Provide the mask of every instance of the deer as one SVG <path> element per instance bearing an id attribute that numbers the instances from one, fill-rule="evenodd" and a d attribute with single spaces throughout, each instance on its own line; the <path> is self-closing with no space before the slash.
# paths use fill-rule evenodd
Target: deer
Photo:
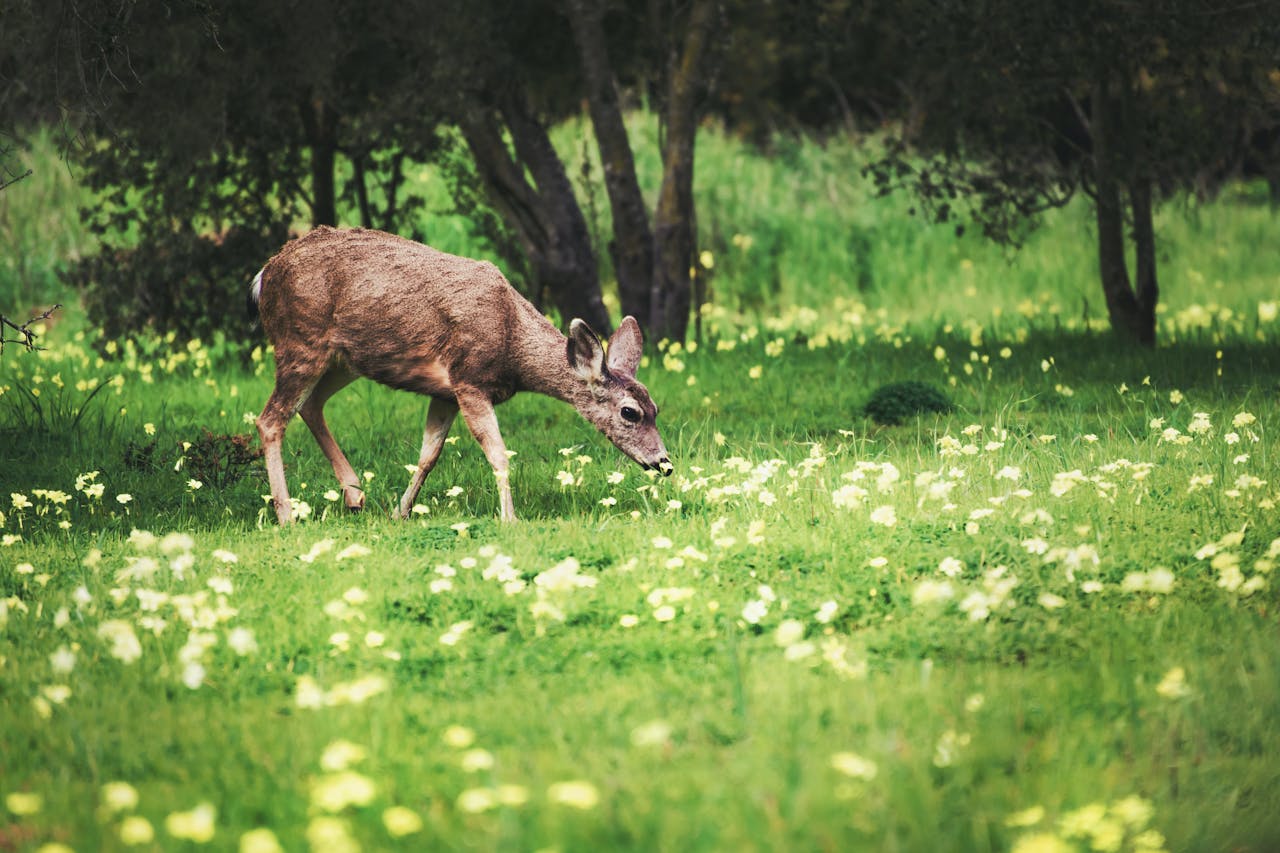
<path id="1" fill-rule="evenodd" d="M 333 468 L 347 509 L 361 511 L 365 498 L 359 479 L 329 430 L 322 412 L 328 399 L 360 377 L 429 397 L 419 460 L 395 514 L 408 519 L 426 477 L 435 467 L 455 417 L 460 413 L 496 475 L 501 521 L 517 520 L 509 479 L 509 460 L 494 408 L 520 391 L 537 392 L 568 403 L 641 468 L 669 475 L 673 469 L 656 424 L 658 409 L 635 374 L 643 353 L 642 333 L 634 316 L 625 317 L 605 345 L 584 320 L 572 319 L 567 338 L 510 284 L 494 264 L 451 255 L 402 237 L 370 229 L 341 229 L 323 226 L 287 243 L 255 276 L 249 293 L 275 355 L 275 385 L 257 422 L 274 507 L 281 526 L 293 520 L 282 455 L 283 437 L 294 414 L 299 414 Z"/>

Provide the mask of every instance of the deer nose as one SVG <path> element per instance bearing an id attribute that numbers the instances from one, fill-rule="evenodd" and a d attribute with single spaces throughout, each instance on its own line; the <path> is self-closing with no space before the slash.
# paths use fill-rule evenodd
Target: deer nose
<path id="1" fill-rule="evenodd" d="M 660 471 L 663 476 L 670 476 L 674 469 L 674 467 L 668 458 L 664 456 L 659 461 L 655 467 Z"/>

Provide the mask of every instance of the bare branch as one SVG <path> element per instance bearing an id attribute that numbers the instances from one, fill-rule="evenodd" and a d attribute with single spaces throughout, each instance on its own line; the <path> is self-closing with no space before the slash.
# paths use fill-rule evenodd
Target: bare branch
<path id="1" fill-rule="evenodd" d="M 55 305 L 40 315 L 29 319 L 26 323 L 19 325 L 0 313 L 0 354 L 2 354 L 6 343 L 20 344 L 28 351 L 43 349 L 36 344 L 36 338 L 37 332 L 31 327 L 38 323 L 50 318 L 54 312 L 62 307 L 59 303 Z M 17 332 L 20 337 L 8 338 L 4 336 L 6 327 Z"/>
<path id="2" fill-rule="evenodd" d="M 1 191 L 26 178 L 33 174 L 33 170 L 29 168 L 23 173 L 17 175 L 11 179 L 0 182 L 0 191 Z"/>

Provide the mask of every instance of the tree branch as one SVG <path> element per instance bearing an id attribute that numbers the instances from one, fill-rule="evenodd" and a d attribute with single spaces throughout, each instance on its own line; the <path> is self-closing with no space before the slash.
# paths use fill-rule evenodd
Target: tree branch
<path id="1" fill-rule="evenodd" d="M 0 191 L 1 191 L 26 178 L 31 176 L 34 173 L 32 169 L 28 168 L 24 173 L 17 175 L 11 179 L 0 183 Z"/>
<path id="2" fill-rule="evenodd" d="M 17 324 L 4 315 L 0 314 L 0 354 L 2 354 L 6 343 L 20 344 L 28 351 L 35 351 L 43 348 L 36 345 L 36 338 L 37 332 L 30 327 L 36 324 L 50 318 L 54 312 L 62 307 L 59 303 L 55 305 L 40 315 L 32 318 L 22 325 Z M 6 327 L 17 332 L 20 337 L 12 338 L 4 337 Z"/>

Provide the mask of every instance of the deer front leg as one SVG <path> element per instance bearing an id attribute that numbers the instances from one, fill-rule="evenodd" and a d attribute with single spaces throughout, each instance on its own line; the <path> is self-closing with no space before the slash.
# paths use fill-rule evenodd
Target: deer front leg
<path id="1" fill-rule="evenodd" d="M 272 496 L 272 500 L 280 525 L 288 525 L 292 520 L 291 504 L 285 479 L 281 445 L 284 431 L 276 428 L 265 432 L 260 425 L 259 430 Z"/>
<path id="2" fill-rule="evenodd" d="M 516 521 L 514 506 L 509 480 L 509 462 L 492 403 L 482 392 L 468 389 L 460 389 L 455 386 L 455 393 L 460 411 L 469 428 L 481 446 L 493 470 L 498 485 L 500 505 L 500 520 L 505 521 Z"/>
<path id="3" fill-rule="evenodd" d="M 452 401 L 440 398 L 432 398 L 427 414 L 420 457 L 417 468 L 409 485 L 400 502 L 398 514 L 400 518 L 408 518 L 425 479 L 437 462 L 453 422 L 459 410 L 458 404 Z"/>
<path id="4" fill-rule="evenodd" d="M 288 493 L 282 456 L 282 442 L 288 425 L 297 411 L 304 397 L 311 389 L 312 381 L 297 375 L 279 374 L 275 387 L 257 421 L 257 425 L 275 509 L 280 525 L 288 525 L 292 520 L 291 500 Z"/>
<path id="5" fill-rule="evenodd" d="M 365 496 L 355 472 L 331 434 L 323 414 L 324 407 L 329 398 L 352 382 L 357 377 L 348 371 L 336 367 L 330 369 L 319 381 L 299 410 L 300 415 L 311 431 L 317 443 L 328 460 L 343 491 L 345 507 L 352 511 L 359 511 L 364 507 Z"/>

